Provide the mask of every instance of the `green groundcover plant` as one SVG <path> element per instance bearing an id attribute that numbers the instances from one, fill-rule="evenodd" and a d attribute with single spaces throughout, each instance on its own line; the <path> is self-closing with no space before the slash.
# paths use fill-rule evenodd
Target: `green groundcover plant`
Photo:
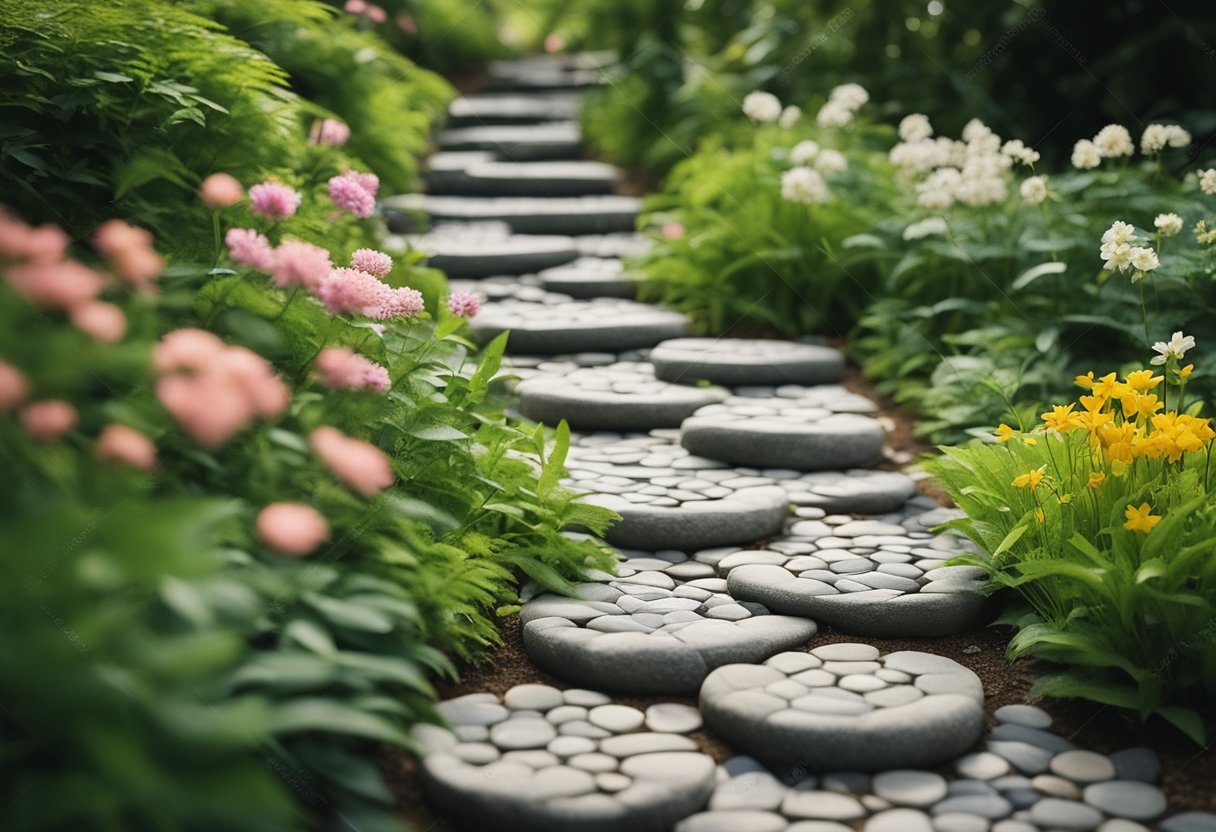
<path id="1" fill-rule="evenodd" d="M 1001 425 L 995 443 L 943 449 L 943 456 L 926 464 L 968 516 L 948 524 L 977 542 L 982 553 L 960 559 L 987 570 L 993 589 L 1010 588 L 1022 602 L 1001 620 L 1018 628 L 1008 650 L 1011 657 L 1033 655 L 1058 663 L 1062 669 L 1039 678 L 1031 693 L 1087 699 L 1136 712 L 1142 719 L 1160 715 L 1200 744 L 1205 743 L 1216 685 L 1216 501 L 1211 460 L 1214 431 L 1186 390 L 1196 366 L 1184 358 L 1195 342 L 1178 331 L 1168 342 L 1158 342 L 1153 367 L 1097 376 L 1091 372 L 1076 379 L 1088 392 L 1073 403 L 1051 407 L 1032 431 Z"/>

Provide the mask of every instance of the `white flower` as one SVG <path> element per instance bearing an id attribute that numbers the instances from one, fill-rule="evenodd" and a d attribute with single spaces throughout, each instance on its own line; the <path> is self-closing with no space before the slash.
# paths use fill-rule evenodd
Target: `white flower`
<path id="1" fill-rule="evenodd" d="M 792 164 L 796 166 L 804 166 L 809 165 L 820 152 L 820 148 L 818 144 L 811 140 L 804 140 L 795 145 L 789 152 L 789 159 Z"/>
<path id="2" fill-rule="evenodd" d="M 848 83 L 834 88 L 829 95 L 829 101 L 838 103 L 852 111 L 857 110 L 869 101 L 869 94 L 861 85 L 854 83 Z"/>
<path id="3" fill-rule="evenodd" d="M 1126 244 L 1104 243 L 1100 249 L 1100 256 L 1104 260 L 1103 268 L 1112 271 L 1117 270 L 1123 273 L 1131 265 L 1132 246 Z"/>
<path id="4" fill-rule="evenodd" d="M 782 128 L 789 129 L 801 118 L 802 112 L 801 108 L 797 106 L 792 105 L 785 107 L 777 121 Z"/>
<path id="5" fill-rule="evenodd" d="M 1150 363 L 1154 365 L 1161 365 L 1166 363 L 1169 358 L 1176 358 L 1180 360 L 1184 357 L 1185 353 L 1196 346 L 1196 342 L 1194 336 L 1186 336 L 1180 331 L 1175 331 L 1169 342 L 1156 342 L 1151 349 L 1161 354 L 1150 359 Z"/>
<path id="6" fill-rule="evenodd" d="M 1098 134 L 1094 137 L 1093 142 L 1099 154 L 1105 158 L 1114 158 L 1122 156 L 1130 156 L 1134 153 L 1135 147 L 1129 132 L 1125 127 L 1117 124 L 1109 124 L 1101 129 Z"/>
<path id="7" fill-rule="evenodd" d="M 930 217 L 909 225 L 903 232 L 903 240 L 908 241 L 921 239 L 928 236 L 944 234 L 949 230 L 946 220 L 941 217 Z"/>
<path id="8" fill-rule="evenodd" d="M 1015 139 L 1007 142 L 1001 147 L 1001 153 L 1009 158 L 1020 162 L 1025 165 L 1031 166 L 1040 159 L 1040 154 L 1027 146 L 1020 140 Z"/>
<path id="9" fill-rule="evenodd" d="M 1199 173 L 1199 182 L 1202 192 L 1207 195 L 1216 196 L 1216 169 L 1208 169 Z"/>
<path id="10" fill-rule="evenodd" d="M 782 107 L 778 97 L 766 92 L 756 91 L 745 96 L 742 105 L 743 111 L 747 117 L 758 123 L 776 123 L 782 115 Z"/>
<path id="11" fill-rule="evenodd" d="M 816 117 L 817 124 L 821 127 L 842 127 L 847 125 L 853 120 L 854 110 L 838 102 L 829 101 L 821 108 Z"/>
<path id="12" fill-rule="evenodd" d="M 908 115 L 901 120 L 898 129 L 899 136 L 903 141 L 912 143 L 922 141 L 932 136 L 933 129 L 927 116 L 919 113 Z"/>
<path id="13" fill-rule="evenodd" d="M 943 167 L 934 171 L 922 182 L 916 186 L 918 206 L 930 211 L 943 211 L 951 207 L 956 199 L 955 193 L 961 182 L 962 176 L 958 169 L 950 167 Z"/>
<path id="14" fill-rule="evenodd" d="M 803 204 L 818 204 L 827 202 L 830 197 L 829 191 L 821 175 L 816 171 L 806 167 L 796 167 L 782 174 L 781 185 L 782 197 L 788 201 Z"/>
<path id="15" fill-rule="evenodd" d="M 962 139 L 968 143 L 981 140 L 992 135 L 992 131 L 979 118 L 972 118 L 964 127 L 962 133 Z"/>
<path id="16" fill-rule="evenodd" d="M 1156 269 L 1159 265 L 1158 258 L 1154 250 L 1150 247 L 1137 246 L 1131 249 L 1130 256 L 1130 260 L 1131 266 L 1139 272 L 1148 272 Z"/>
<path id="17" fill-rule="evenodd" d="M 1109 229 L 1103 233 L 1101 240 L 1105 244 L 1109 244 L 1120 245 L 1129 243 L 1134 239 L 1135 231 L 1134 226 L 1121 221 L 1115 221 Z"/>
<path id="18" fill-rule="evenodd" d="M 1084 170 L 1097 167 L 1101 161 L 1101 155 L 1093 142 L 1085 138 L 1075 143 L 1071 158 L 1071 163 L 1075 168 Z"/>
<path id="19" fill-rule="evenodd" d="M 835 150 L 825 149 L 820 152 L 815 160 L 815 168 L 823 174 L 832 174 L 841 172 L 847 169 L 848 165 L 846 157 L 841 153 Z"/>
<path id="20" fill-rule="evenodd" d="M 1181 231 L 1183 223 L 1182 218 L 1178 215 L 1174 213 L 1164 213 L 1156 216 L 1154 220 L 1154 225 L 1159 232 L 1164 236 L 1172 236 L 1176 235 Z"/>
<path id="21" fill-rule="evenodd" d="M 1019 189 L 1020 196 L 1027 204 L 1036 205 L 1042 203 L 1046 198 L 1048 194 L 1045 176 L 1032 176 L 1023 181 Z"/>
<path id="22" fill-rule="evenodd" d="M 1141 140 L 1141 152 L 1147 155 L 1151 155 L 1159 152 L 1166 147 L 1184 147 L 1190 144 L 1192 138 L 1189 132 L 1177 125 L 1150 124 L 1143 132 Z"/>

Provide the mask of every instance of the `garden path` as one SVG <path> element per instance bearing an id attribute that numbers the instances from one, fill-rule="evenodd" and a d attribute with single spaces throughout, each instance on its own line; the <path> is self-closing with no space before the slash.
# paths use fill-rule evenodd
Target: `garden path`
<path id="1" fill-rule="evenodd" d="M 529 660 L 569 687 L 534 684 L 452 698 L 439 706 L 453 730 L 419 726 L 427 797 L 457 828 L 522 830 L 677 830 L 681 832 L 921 832 L 1076 830 L 1195 832 L 1216 830 L 1216 816 L 1184 812 L 1168 819 L 1158 758 L 1144 747 L 1098 755 L 1051 732 L 1052 717 L 1031 705 L 1006 705 L 986 726 L 980 677 L 950 658 L 920 651 L 882 652 L 860 639 L 944 636 L 976 626 L 985 612 L 979 569 L 945 564 L 965 543 L 931 530 L 953 513 L 920 493 L 912 477 L 870 467 L 883 456 L 884 430 L 873 403 L 839 385 L 845 364 L 839 352 L 816 343 L 692 338 L 681 314 L 633 301 L 636 285 L 622 259 L 645 251 L 649 239 L 634 232 L 640 201 L 613 194 L 619 173 L 602 163 L 581 161 L 576 91 L 596 77 L 579 58 L 539 58 L 499 65 L 491 74 L 498 91 L 459 99 L 427 173 L 429 194 L 386 199 L 391 228 L 408 232 L 412 212 L 428 213 L 435 225 L 409 240 L 452 277 L 452 287 L 479 291 L 489 302 L 471 324 L 479 341 L 510 329 L 508 369 L 518 376 L 519 414 L 552 425 L 565 418 L 573 430 L 568 483 L 622 516 L 607 537 L 621 552 L 616 575 L 596 574 L 570 599 L 525 586 L 519 624 Z M 614 703 L 612 696 L 699 694 L 699 709 L 673 701 L 640 708 Z M 718 765 L 688 735 L 705 727 L 739 754 Z M 857 643 L 815 644 L 820 623 L 860 638 Z"/>

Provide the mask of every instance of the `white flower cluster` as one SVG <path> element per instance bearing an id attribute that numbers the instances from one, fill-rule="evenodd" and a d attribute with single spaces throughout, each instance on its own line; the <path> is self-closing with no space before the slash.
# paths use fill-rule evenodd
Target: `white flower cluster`
<path id="1" fill-rule="evenodd" d="M 820 146 L 815 142 L 811 140 L 804 140 L 795 145 L 789 152 L 789 159 L 792 164 L 796 166 L 809 166 L 820 152 Z"/>
<path id="2" fill-rule="evenodd" d="M 1160 354 L 1150 359 L 1150 364 L 1159 366 L 1164 364 L 1171 358 L 1182 359 L 1188 351 L 1196 346 L 1196 339 L 1192 336 L 1187 336 L 1181 331 L 1175 331 L 1169 342 L 1156 342 L 1151 349 Z"/>
<path id="3" fill-rule="evenodd" d="M 1081 170 L 1096 168 L 1101 162 L 1101 155 L 1093 141 L 1086 139 L 1081 139 L 1075 143 L 1071 158 L 1071 162 L 1074 167 Z"/>
<path id="4" fill-rule="evenodd" d="M 1177 148 L 1186 147 L 1191 143 L 1192 137 L 1190 133 L 1178 125 L 1150 124 L 1145 129 L 1141 138 L 1141 152 L 1146 155 L 1153 155 L 1168 147 Z"/>
<path id="5" fill-rule="evenodd" d="M 929 236 L 947 234 L 948 226 L 946 221 L 943 217 L 932 216 L 911 224 L 904 229 L 903 240 L 909 241 L 921 239 Z"/>
<path id="6" fill-rule="evenodd" d="M 790 202 L 802 204 L 821 204 L 827 202 L 830 197 L 830 192 L 820 173 L 810 168 L 799 166 L 791 169 L 782 175 L 781 188 L 783 198 Z"/>
<path id="7" fill-rule="evenodd" d="M 927 115 L 917 113 L 908 115 L 901 120 L 898 130 L 900 139 L 904 142 L 912 143 L 924 141 L 933 135 L 933 129 Z"/>
<path id="8" fill-rule="evenodd" d="M 1164 213 L 1156 216 L 1154 220 L 1154 226 L 1162 236 L 1174 236 L 1181 232 L 1183 224 L 1182 218 L 1177 213 Z"/>
<path id="9" fill-rule="evenodd" d="M 869 96 L 866 90 L 858 84 L 850 83 L 835 87 L 830 94 L 829 99 L 820 110 L 816 118 L 817 124 L 821 127 L 842 127 L 848 125 L 852 121 L 860 107 L 869 102 Z"/>
<path id="10" fill-rule="evenodd" d="M 1199 172 L 1199 183 L 1201 191 L 1205 194 L 1211 196 L 1216 196 L 1216 169 L 1209 169 Z"/>
<path id="11" fill-rule="evenodd" d="M 1017 139 L 1006 141 L 1002 147 L 1001 152 L 1013 160 L 1029 167 L 1033 167 L 1034 163 L 1040 159 L 1040 154 L 1027 146 L 1022 141 Z"/>
<path id="12" fill-rule="evenodd" d="M 1135 272 L 1132 277 L 1133 283 L 1143 278 L 1146 273 L 1156 269 L 1159 264 L 1156 252 L 1149 246 L 1133 246 L 1132 243 L 1143 241 L 1135 235 L 1135 229 L 1132 225 L 1116 220 L 1109 229 L 1103 234 L 1100 255 L 1104 262 L 1103 267 L 1108 270 L 1126 272 L 1131 268 Z"/>
<path id="13" fill-rule="evenodd" d="M 929 211 L 945 211 L 958 202 L 975 207 L 1003 202 L 1008 196 L 1008 175 L 1015 161 L 1030 166 L 1039 159 L 1039 154 L 1019 140 L 1004 141 L 979 119 L 972 119 L 964 128 L 962 142 L 942 136 L 932 138 L 932 126 L 924 115 L 915 114 L 902 120 L 899 128 L 902 141 L 893 147 L 889 155 L 890 161 L 899 168 L 903 179 L 911 180 L 928 173 L 915 187 L 919 206 Z M 1032 193 L 1039 186 L 1031 185 Z M 1047 197 L 1044 185 L 1042 197 Z"/>
<path id="14" fill-rule="evenodd" d="M 1094 144 L 1100 155 L 1104 158 L 1114 158 L 1133 155 L 1135 151 L 1135 146 L 1129 132 L 1125 127 L 1115 124 L 1109 124 L 1101 129 L 1093 139 Z"/>
<path id="15" fill-rule="evenodd" d="M 799 106 L 791 105 L 784 108 L 778 120 L 780 127 L 787 129 L 792 128 L 802 116 L 802 111 Z"/>
<path id="16" fill-rule="evenodd" d="M 829 175 L 841 172 L 847 169 L 848 165 L 846 157 L 838 151 L 830 149 L 823 149 L 818 155 L 813 166 L 820 172 Z"/>
<path id="17" fill-rule="evenodd" d="M 1091 139 L 1081 139 L 1075 143 L 1071 159 L 1072 165 L 1078 169 L 1085 170 L 1098 167 L 1103 159 L 1115 158 L 1134 155 L 1135 145 L 1128 130 L 1120 124 L 1109 124 L 1104 127 Z M 1161 130 L 1173 131 L 1164 125 L 1151 125 L 1144 133 L 1144 141 L 1157 141 Z M 1176 128 L 1189 142 L 1189 134 L 1180 128 Z M 1174 133 L 1170 132 L 1163 141 L 1168 142 Z M 1161 129 L 1150 135 L 1150 130 L 1155 127 Z"/>
<path id="18" fill-rule="evenodd" d="M 1023 181 L 1019 189 L 1019 193 L 1024 202 L 1028 204 L 1035 205 L 1042 203 L 1048 197 L 1048 192 L 1046 182 L 1047 177 L 1042 175 L 1030 177 Z"/>
<path id="19" fill-rule="evenodd" d="M 764 124 L 777 122 L 782 116 L 783 110 L 780 100 L 775 96 L 769 93 L 760 91 L 755 91 L 746 95 L 742 103 L 742 110 L 747 117 L 756 122 Z"/>

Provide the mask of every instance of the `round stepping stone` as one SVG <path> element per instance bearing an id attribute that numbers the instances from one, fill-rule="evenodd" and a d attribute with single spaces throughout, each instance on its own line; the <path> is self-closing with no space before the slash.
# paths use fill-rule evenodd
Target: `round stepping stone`
<path id="1" fill-rule="evenodd" d="M 564 419 L 576 430 L 646 430 L 679 426 L 684 419 L 705 405 L 725 399 L 729 394 L 721 388 L 675 385 L 656 380 L 648 364 L 621 362 L 606 367 L 582 368 L 559 377 L 536 376 L 519 383 L 516 388 L 522 413 L 530 419 L 552 425 Z"/>
<path id="2" fill-rule="evenodd" d="M 1115 766 L 1108 757 L 1097 753 L 1083 750 L 1070 750 L 1058 754 L 1051 759 L 1050 770 L 1055 774 L 1078 783 L 1089 783 L 1113 779 L 1116 775 Z"/>
<path id="3" fill-rule="evenodd" d="M 531 95 L 509 94 L 488 94 L 458 97 L 449 106 L 448 123 L 451 128 L 460 127 L 499 124 L 532 124 L 536 122 L 576 120 L 579 112 L 580 100 L 578 96 L 570 94 Z"/>
<path id="4" fill-rule="evenodd" d="M 608 832 L 624 829 L 665 829 L 703 807 L 715 788 L 715 763 L 682 735 L 639 731 L 643 714 L 635 709 L 609 703 L 595 706 L 590 713 L 602 725 L 603 737 L 557 736 L 547 714 L 570 703 L 543 708 L 552 698 L 544 686 L 529 685 L 509 690 L 504 698 L 510 715 L 490 728 L 489 742 L 461 742 L 456 734 L 432 725 L 415 725 L 414 738 L 425 751 L 421 768 L 428 796 L 458 828 L 532 832 L 539 829 L 572 829 Z M 533 710 L 509 710 L 510 703 L 534 701 L 543 706 Z M 637 747 L 624 756 L 612 751 L 624 741 Z M 499 705 L 497 698 L 490 695 L 474 704 Z M 448 716 L 456 730 L 478 723 L 463 724 Z M 446 712 L 463 715 L 462 708 L 448 708 Z"/>
<path id="5" fill-rule="evenodd" d="M 598 195 L 574 197 L 483 197 L 424 194 L 406 194 L 385 198 L 382 203 L 387 216 L 397 213 L 419 212 L 427 215 L 435 222 L 503 222 L 516 234 L 552 234 L 575 235 L 626 231 L 634 227 L 641 208 L 641 199 L 634 197 L 611 195 Z"/>
<path id="6" fill-rule="evenodd" d="M 557 355 L 581 352 L 614 352 L 647 347 L 661 340 L 687 331 L 688 320 L 677 312 L 622 299 L 601 298 L 554 305 L 545 305 L 515 301 L 506 301 L 488 306 L 470 321 L 473 334 L 483 344 L 505 331 L 511 332 L 508 344 L 508 352 L 529 355 Z M 573 255 L 559 262 L 574 260 Z"/>
<path id="7" fill-rule="evenodd" d="M 884 705 L 833 685 L 808 689 L 807 695 L 792 701 L 770 692 L 772 684 L 788 680 L 796 682 L 801 674 L 784 671 L 786 659 L 777 656 L 762 665 L 726 665 L 710 673 L 700 689 L 700 707 L 707 725 L 720 737 L 781 771 L 793 767 L 811 771 L 873 771 L 936 765 L 960 755 L 977 741 L 983 729 L 983 688 L 974 673 L 951 660 L 929 654 L 899 651 L 878 658 L 874 672 L 884 669 L 903 671 L 913 677 L 905 687 L 925 694 L 906 704 Z M 825 713 L 824 702 L 850 702 L 853 713 Z"/>
<path id="8" fill-rule="evenodd" d="M 814 385 L 839 381 L 843 373 L 845 359 L 839 351 L 827 347 L 774 340 L 728 338 L 683 338 L 663 342 L 654 348 L 650 355 L 657 377 L 666 381 L 688 384 L 703 380 L 729 387 L 744 385 L 776 385 L 793 384 Z"/>
<path id="9" fill-rule="evenodd" d="M 414 237 L 411 244 L 428 255 L 427 265 L 440 270 L 452 278 L 478 278 L 494 275 L 531 273 L 570 262 L 577 258 L 578 253 L 569 237 L 532 235 L 521 235 L 475 239 L 445 233 Z M 484 317 L 484 311 L 473 320 Z"/>
<path id="10" fill-rule="evenodd" d="M 813 618 L 854 634 L 879 637 L 934 637 L 956 633 L 974 625 L 984 605 L 984 571 L 972 566 L 941 566 L 946 560 L 968 550 L 969 545 L 951 533 L 932 537 L 923 530 L 937 524 L 924 522 L 925 513 L 940 521 L 942 514 L 936 510 L 924 513 L 910 503 L 903 512 L 891 518 L 900 522 L 849 521 L 832 527 L 820 520 L 798 521 L 760 557 L 729 556 L 718 565 L 728 580 L 728 592 L 738 600 L 758 602 L 776 612 Z M 773 553 L 795 550 L 799 553 L 777 558 Z M 1005 729 L 1037 730 L 1009 723 Z"/>
<path id="11" fill-rule="evenodd" d="M 582 257 L 569 264 L 544 270 L 537 275 L 545 289 L 551 292 L 565 294 L 578 299 L 602 297 L 633 298 L 637 290 L 637 279 L 626 275 L 621 260 L 613 258 Z"/>
<path id="12" fill-rule="evenodd" d="M 1089 785 L 1084 789 L 1083 798 L 1085 802 L 1111 816 L 1136 820 L 1149 820 L 1157 817 L 1163 813 L 1167 807 L 1167 802 L 1161 790 L 1153 785 L 1134 781 L 1107 781 Z"/>
<path id="13" fill-rule="evenodd" d="M 1016 724 L 1038 729 L 1048 729 L 1052 723 L 1052 718 L 1040 708 L 1034 706 L 1021 704 L 1012 704 L 1001 707 L 994 712 L 995 718 L 1002 722 Z"/>
<path id="14" fill-rule="evenodd" d="M 912 770 L 893 770 L 875 775 L 872 782 L 874 794 L 897 806 L 926 807 L 943 800 L 947 794 L 947 783 L 945 779 L 934 772 Z"/>
<path id="15" fill-rule="evenodd" d="M 1105 819 L 1100 811 L 1086 804 L 1054 798 L 1044 798 L 1029 809 L 1029 821 L 1047 829 L 1082 830 L 1094 830 Z"/>
<path id="16" fill-rule="evenodd" d="M 683 422 L 680 443 L 693 453 L 736 464 L 757 467 L 782 467 L 808 471 L 847 468 L 871 464 L 881 455 L 885 433 L 877 420 L 852 413 L 834 413 L 824 407 L 783 399 L 757 399 L 734 397 L 724 402 L 705 406 Z"/>
<path id="17" fill-rule="evenodd" d="M 615 188 L 619 173 L 613 166 L 599 162 L 578 161 L 503 162 L 494 160 L 493 154 L 481 154 L 483 158 L 467 158 L 461 170 L 443 176 L 436 182 L 433 162 L 427 176 L 429 191 L 436 194 L 486 196 L 549 197 L 610 194 Z M 473 150 L 469 155 L 481 153 Z"/>
<path id="18" fill-rule="evenodd" d="M 438 136 L 438 146 L 445 151 L 488 151 L 503 159 L 513 161 L 529 161 L 577 159 L 581 153 L 582 138 L 578 123 L 570 121 L 528 125 L 480 126 L 458 128 L 442 131 Z"/>
<path id="19" fill-rule="evenodd" d="M 651 731 L 665 733 L 685 734 L 700 729 L 702 725 L 702 719 L 699 711 L 691 706 L 675 703 L 658 703 L 648 707 L 645 714 L 646 726 Z"/>

